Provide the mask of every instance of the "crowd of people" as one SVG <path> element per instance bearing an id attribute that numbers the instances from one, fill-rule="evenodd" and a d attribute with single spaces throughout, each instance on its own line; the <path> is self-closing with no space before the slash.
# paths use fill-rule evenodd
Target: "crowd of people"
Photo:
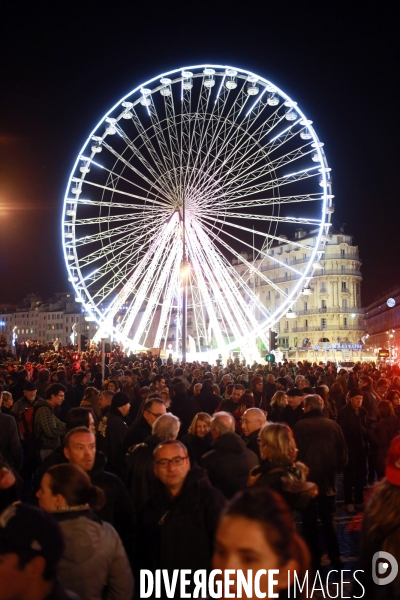
<path id="1" fill-rule="evenodd" d="M 374 551 L 384 550 L 400 558 L 398 544 L 400 524 L 400 369 L 393 365 L 357 364 L 350 373 L 330 363 L 287 362 L 265 365 L 230 359 L 227 364 L 174 363 L 171 355 L 166 362 L 150 353 L 127 356 L 117 349 L 108 355 L 103 378 L 101 353 L 96 348 L 80 353 L 71 348 L 46 349 L 31 362 L 4 361 L 0 368 L 0 513 L 0 585 L 0 600 L 91 599 L 129 600 L 140 597 L 140 571 L 187 569 L 281 569 L 276 586 L 281 598 L 289 597 L 294 583 L 288 573 L 317 573 L 325 550 L 334 571 L 343 568 L 335 525 L 338 477 L 342 472 L 345 508 L 349 514 L 364 513 L 358 568 L 365 572 L 359 581 L 372 599 L 375 595 L 371 562 Z M 400 582 L 398 577 L 384 589 L 390 598 L 400 597 Z M 260 578 L 260 590 L 268 591 L 267 579 Z M 373 487 L 367 505 L 364 498 L 367 486 Z M 322 525 L 323 545 L 319 533 L 319 521 Z"/>

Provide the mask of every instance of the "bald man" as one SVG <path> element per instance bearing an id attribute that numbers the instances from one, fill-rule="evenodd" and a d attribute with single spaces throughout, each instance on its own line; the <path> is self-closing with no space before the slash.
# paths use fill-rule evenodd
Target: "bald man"
<path id="1" fill-rule="evenodd" d="M 256 454 L 260 461 L 260 448 L 258 440 L 260 430 L 266 422 L 266 416 L 265 412 L 258 408 L 250 408 L 245 411 L 241 420 L 243 434 L 246 446 Z"/>

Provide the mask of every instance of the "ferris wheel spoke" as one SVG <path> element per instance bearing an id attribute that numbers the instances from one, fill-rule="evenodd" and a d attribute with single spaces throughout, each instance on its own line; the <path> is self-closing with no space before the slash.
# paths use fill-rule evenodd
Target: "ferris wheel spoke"
<path id="1" fill-rule="evenodd" d="M 111 202 L 106 201 L 98 200 L 79 199 L 78 204 L 83 205 L 94 206 L 102 208 L 109 208 L 114 209 L 119 208 L 137 210 L 142 210 L 143 212 L 144 205 L 142 204 L 120 203 L 111 201 Z M 163 210 L 163 208 L 153 207 L 146 207 L 146 210 L 158 211 Z M 166 205 L 165 210 L 171 210 Z"/>
<path id="2" fill-rule="evenodd" d="M 281 204 L 285 204 L 314 201 L 321 201 L 321 193 L 315 193 L 313 194 L 299 195 L 279 196 L 275 198 L 270 198 L 234 201 L 225 201 L 222 200 L 217 204 L 225 210 L 240 208 L 251 208 L 277 205 Z"/>
<path id="3" fill-rule="evenodd" d="M 257 193 L 260 193 L 280 187 L 284 185 L 289 185 L 302 180 L 311 178 L 320 175 L 315 170 L 319 168 L 319 165 L 307 168 L 300 171 L 272 179 L 266 182 L 261 183 L 246 187 L 237 186 L 234 190 L 224 190 L 224 195 L 231 200 L 238 198 L 243 200 L 243 196 L 250 195 Z M 214 196 L 214 200 L 218 200 L 219 196 Z"/>
<path id="4" fill-rule="evenodd" d="M 178 193 L 179 189 L 177 168 L 179 167 L 179 156 L 174 156 L 172 150 L 167 144 L 163 128 L 159 120 L 157 112 L 152 95 L 150 93 L 150 103 L 148 106 L 151 122 L 161 153 L 162 159 L 164 163 L 166 171 L 172 174 L 173 187 L 172 192 Z"/>
<path id="5" fill-rule="evenodd" d="M 296 248 L 300 248 L 306 250 L 312 249 L 312 246 L 309 246 L 301 244 L 292 240 L 289 240 L 260 231 L 240 225 L 219 219 L 215 217 L 209 217 L 203 214 L 199 219 L 205 219 L 206 221 L 210 220 L 214 222 L 218 222 L 231 227 L 242 231 L 246 231 L 253 234 L 261 236 L 264 238 L 267 237 L 273 240 L 295 246 Z M 230 235 L 224 230 L 223 234 Z M 237 237 L 238 241 L 241 241 Z"/>
<path id="6" fill-rule="evenodd" d="M 158 198 L 162 197 L 163 202 L 154 200 L 154 202 L 165 205 L 165 202 L 171 202 L 167 192 L 161 187 L 155 185 L 155 182 L 147 177 L 125 159 L 112 147 L 107 144 L 103 143 L 103 146 L 120 162 L 148 184 L 149 188 L 145 188 L 137 183 L 119 174 L 112 170 L 107 169 L 103 167 L 105 171 L 109 172 L 112 184 L 113 188 L 120 179 L 131 185 L 138 188 L 146 193 L 149 193 Z M 158 190 L 159 194 L 155 194 L 152 190 L 154 188 Z"/>
<path id="7" fill-rule="evenodd" d="M 164 107 L 166 116 L 168 136 L 169 136 L 169 144 L 173 158 L 173 162 L 175 166 L 175 175 L 179 191 L 179 195 L 182 196 L 182 155 L 179 142 L 179 138 L 174 106 L 172 89 L 170 84 L 166 87 L 169 92 L 170 93 L 164 94 Z M 176 172 L 177 164 L 179 168 L 179 173 Z"/>
<path id="8" fill-rule="evenodd" d="M 232 312 L 230 308 L 230 304 L 229 300 L 232 300 L 228 293 L 229 301 L 225 292 L 222 292 L 221 287 L 225 278 L 224 273 L 219 267 L 215 260 L 215 255 L 205 251 L 203 246 L 203 261 L 202 266 L 205 273 L 213 288 L 217 302 L 226 321 L 234 337 L 237 338 L 243 334 L 243 328 L 246 332 L 247 330 L 246 324 L 241 321 L 238 314 Z M 198 236 L 202 239 L 203 231 L 195 222 L 194 227 Z M 233 310 L 238 309 L 235 305 Z M 203 240 L 204 245 L 205 240 Z"/>
<path id="9" fill-rule="evenodd" d="M 134 303 L 126 317 L 126 318 L 123 328 L 123 334 L 128 336 L 138 313 L 148 295 L 149 288 L 151 287 L 153 278 L 155 273 L 161 274 L 163 269 L 163 264 L 166 260 L 167 253 L 165 251 L 165 246 L 168 245 L 169 236 L 173 227 L 167 227 L 164 229 L 164 233 L 158 241 L 154 254 L 147 268 L 142 281 L 139 287 L 136 291 Z"/>
<path id="10" fill-rule="evenodd" d="M 252 165 L 248 165 L 247 169 L 244 169 L 243 172 L 235 177 L 230 177 L 227 181 L 227 187 L 229 188 L 237 186 L 239 188 L 250 181 L 254 181 L 260 178 L 270 174 L 283 167 L 309 155 L 313 153 L 314 151 L 308 143 L 307 145 L 292 151 L 287 154 L 272 161 L 266 164 L 262 164 L 256 168 L 256 162 Z"/>
<path id="11" fill-rule="evenodd" d="M 224 345 L 224 339 L 218 323 L 218 319 L 214 304 L 210 295 L 203 271 L 203 266 L 205 263 L 205 258 L 202 251 L 201 244 L 195 235 L 190 235 L 188 239 L 189 255 L 194 268 L 199 289 L 204 302 L 209 320 L 219 347 Z"/>
<path id="12" fill-rule="evenodd" d="M 131 254 L 126 257 L 126 263 L 121 263 L 117 256 L 115 259 L 110 259 L 106 264 L 95 271 L 91 275 L 89 285 L 93 286 L 107 274 L 113 272 L 114 274 L 108 282 L 103 287 L 96 291 L 96 296 L 103 300 L 111 293 L 112 293 L 119 284 L 122 278 L 127 276 L 127 274 L 138 266 L 139 264 L 132 265 L 132 260 L 140 255 L 143 250 L 142 246 L 138 246 Z M 153 229 L 144 233 L 140 237 L 136 237 L 135 242 L 136 244 L 142 238 L 146 238 L 147 243 L 156 240 L 158 233 L 158 228 L 154 227 Z M 140 265 L 144 259 L 140 259 L 139 263 Z"/>
<path id="13" fill-rule="evenodd" d="M 91 225 L 106 223 L 112 224 L 117 222 L 124 221 L 130 221 L 141 222 L 146 223 L 151 216 L 153 211 L 151 209 L 147 212 L 150 213 L 144 217 L 143 214 L 139 215 L 132 214 L 128 214 L 112 215 L 100 217 L 96 217 L 77 219 L 75 221 L 75 226 L 93 224 Z M 165 210 L 165 215 L 169 214 Z M 154 214 L 158 214 L 157 212 Z"/>
<path id="14" fill-rule="evenodd" d="M 179 239 L 176 239 L 167 256 L 164 254 L 163 258 L 167 257 L 160 266 L 155 274 L 156 275 L 155 280 L 150 293 L 144 313 L 139 323 L 136 327 L 133 339 L 134 344 L 139 343 L 142 336 L 151 323 L 154 313 L 163 291 L 167 280 L 170 276 L 174 262 L 178 264 L 179 256 L 181 253 L 181 244 Z"/>
<path id="15" fill-rule="evenodd" d="M 65 247 L 68 248 L 74 247 L 78 247 L 94 243 L 101 242 L 106 239 L 107 239 L 121 235 L 132 233 L 132 228 L 131 224 L 125 224 L 112 230 L 108 230 L 93 234 L 87 235 L 81 238 L 76 238 L 68 242 L 65 242 Z M 160 218 L 161 223 L 164 219 Z M 154 219 L 152 221 L 154 224 Z"/>
<path id="16" fill-rule="evenodd" d="M 142 153 L 130 139 L 119 123 L 116 123 L 116 130 L 119 135 L 124 141 L 132 152 L 135 157 L 141 162 L 153 179 L 147 181 L 151 183 L 152 187 L 155 187 L 163 195 L 169 200 L 170 200 L 169 196 L 170 192 L 164 181 L 160 179 L 160 175 L 152 166 L 147 160 Z M 159 182 L 159 187 L 153 184 L 157 181 Z M 127 160 L 129 167 L 132 168 L 131 164 Z"/>
<path id="17" fill-rule="evenodd" d="M 173 306 L 173 299 L 174 295 L 177 291 L 180 268 L 180 262 L 176 260 L 172 268 L 171 274 L 168 280 L 162 303 L 159 323 L 155 337 L 154 343 L 155 347 L 159 347 L 161 343 L 161 339 L 164 338 L 166 344 Z"/>
<path id="18" fill-rule="evenodd" d="M 133 108 L 131 111 L 132 115 L 132 119 L 134 124 L 145 147 L 151 157 L 153 161 L 156 166 L 161 178 L 167 177 L 169 181 L 170 185 L 173 184 L 173 180 L 171 178 L 170 172 L 166 170 L 164 161 L 160 158 L 159 154 L 155 148 L 147 132 L 137 114 Z"/>
<path id="19" fill-rule="evenodd" d="M 319 225 L 322 223 L 321 219 L 304 218 L 286 217 L 282 217 L 271 215 L 254 215 L 243 213 L 235 213 L 229 212 L 229 217 L 232 218 L 245 219 L 248 221 L 252 220 L 259 221 L 264 221 L 281 223 L 285 223 L 307 225 Z M 209 215 L 210 219 L 214 213 L 210 210 L 205 209 L 201 213 Z"/>
<path id="20" fill-rule="evenodd" d="M 140 200 L 146 203 L 148 202 L 154 204 L 167 208 L 168 205 L 164 203 L 148 197 L 139 196 L 139 195 L 127 192 L 119 189 L 115 187 L 110 187 L 106 185 L 99 184 L 86 179 L 82 182 L 89 185 L 95 187 L 117 194 Z M 136 186 L 139 187 L 141 186 Z"/>

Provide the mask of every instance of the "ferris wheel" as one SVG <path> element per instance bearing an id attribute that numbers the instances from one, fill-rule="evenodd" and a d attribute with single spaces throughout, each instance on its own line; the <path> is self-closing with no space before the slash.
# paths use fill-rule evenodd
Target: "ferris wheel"
<path id="1" fill-rule="evenodd" d="M 200 352 L 206 348 L 222 353 L 233 349 L 254 347 L 256 338 L 266 341 L 268 330 L 289 310 L 309 282 L 321 258 L 332 211 L 331 177 L 324 151 L 311 122 L 290 97 L 267 79 L 242 69 L 215 65 L 200 65 L 171 71 L 143 83 L 113 106 L 91 132 L 76 159 L 65 193 L 62 226 L 65 262 L 77 297 L 87 312 L 87 320 L 97 321 L 100 335 L 106 333 L 131 348 L 167 347 L 167 341 L 181 337 L 182 312 L 186 312 L 192 351 Z M 270 274 L 285 265 L 292 281 L 290 290 Z M 313 233 L 314 245 L 295 236 L 299 228 Z M 268 307 L 260 291 L 264 288 L 272 291 L 274 302 Z M 278 250 L 283 243 L 292 251 L 289 261 Z"/>

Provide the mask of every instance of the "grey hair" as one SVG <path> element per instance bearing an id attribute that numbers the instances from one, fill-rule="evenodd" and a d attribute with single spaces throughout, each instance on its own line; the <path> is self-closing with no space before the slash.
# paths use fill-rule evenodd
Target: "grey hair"
<path id="1" fill-rule="evenodd" d="M 222 435 L 228 433 L 235 433 L 235 420 L 233 416 L 226 412 L 222 411 L 220 412 L 214 413 L 211 423 L 211 429 L 218 431 Z"/>
<path id="2" fill-rule="evenodd" d="M 319 395 L 315 394 L 311 394 L 306 396 L 303 400 L 304 402 L 304 406 L 308 406 L 313 410 L 322 410 L 324 406 L 324 403 L 322 399 Z"/>
<path id="3" fill-rule="evenodd" d="M 12 394 L 10 392 L 6 391 L 2 391 L 0 397 L 0 408 L 2 405 L 3 400 L 6 400 L 12 398 Z"/>
<path id="4" fill-rule="evenodd" d="M 152 427 L 152 434 L 158 437 L 163 440 L 174 440 L 178 435 L 181 423 L 178 417 L 172 414 L 168 413 L 158 417 L 154 423 Z"/>

